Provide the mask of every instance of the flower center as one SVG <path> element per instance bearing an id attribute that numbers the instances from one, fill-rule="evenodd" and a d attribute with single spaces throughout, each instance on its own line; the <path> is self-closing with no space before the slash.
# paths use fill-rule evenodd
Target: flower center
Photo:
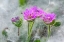
<path id="1" fill-rule="evenodd" d="M 50 17 L 48 17 L 47 19 L 48 23 L 50 21 Z"/>
<path id="2" fill-rule="evenodd" d="M 28 17 L 28 19 L 31 19 L 32 17 L 31 13 Z"/>

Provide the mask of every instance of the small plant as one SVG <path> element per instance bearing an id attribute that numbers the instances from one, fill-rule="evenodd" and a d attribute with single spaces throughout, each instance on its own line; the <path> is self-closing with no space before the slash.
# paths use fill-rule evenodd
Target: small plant
<path id="1" fill-rule="evenodd" d="M 31 9 L 26 9 L 23 14 L 24 15 L 24 19 L 28 21 L 28 42 L 30 41 L 31 33 L 32 33 L 32 29 L 35 19 L 40 17 L 43 21 L 48 27 L 47 32 L 48 30 L 48 38 L 50 36 L 51 32 L 51 26 L 60 26 L 60 22 L 56 22 L 56 14 L 52 13 L 48 13 L 39 8 L 35 6 L 33 7 L 29 8 Z M 36 40 L 35 42 L 40 42 L 40 40 Z"/>
<path id="2" fill-rule="evenodd" d="M 30 40 L 32 32 L 32 28 L 35 22 L 36 17 L 37 18 L 41 18 L 44 23 L 45 23 L 48 28 L 47 27 L 48 35 L 48 39 L 50 37 L 51 33 L 51 26 L 55 26 L 56 27 L 61 25 L 61 23 L 56 21 L 56 14 L 54 13 L 48 13 L 41 9 L 41 8 L 35 6 L 33 7 L 32 7 L 28 9 L 26 9 L 23 13 L 24 18 L 28 23 L 28 38 L 26 42 L 30 42 Z M 15 17 L 11 19 L 12 23 L 17 27 L 18 27 L 18 37 L 19 35 L 19 28 L 21 27 L 22 23 L 22 19 L 18 17 Z M 33 42 L 41 42 L 40 39 L 37 39 Z M 45 41 L 46 41 L 46 40 L 45 39 Z"/>
<path id="3" fill-rule="evenodd" d="M 13 24 L 17 27 L 18 27 L 18 37 L 19 35 L 19 30 L 22 24 L 22 19 L 17 16 L 17 17 L 12 18 L 11 20 Z"/>
<path id="4" fill-rule="evenodd" d="M 35 6 L 33 7 L 29 8 L 31 9 L 26 9 L 23 14 L 24 15 L 24 19 L 28 21 L 28 42 L 29 42 L 31 37 L 32 29 L 35 19 L 41 16 L 43 16 L 41 15 L 45 12 L 43 10 Z"/>
<path id="5" fill-rule="evenodd" d="M 9 28 L 6 28 L 2 31 L 2 35 L 6 37 L 7 38 L 8 37 L 6 29 L 7 29 Z"/>

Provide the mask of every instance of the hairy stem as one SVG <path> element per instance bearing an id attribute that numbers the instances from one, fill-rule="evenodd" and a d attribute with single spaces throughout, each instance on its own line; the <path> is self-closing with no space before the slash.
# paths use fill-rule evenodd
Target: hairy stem
<path id="1" fill-rule="evenodd" d="M 18 28 L 18 37 L 19 35 L 19 26 Z"/>
<path id="2" fill-rule="evenodd" d="M 32 29 L 34 22 L 35 21 L 30 21 L 32 22 L 28 22 L 28 42 L 30 42 L 31 35 L 32 33 Z"/>
<path id="3" fill-rule="evenodd" d="M 51 32 L 50 25 L 48 27 L 48 38 L 50 36 Z"/>

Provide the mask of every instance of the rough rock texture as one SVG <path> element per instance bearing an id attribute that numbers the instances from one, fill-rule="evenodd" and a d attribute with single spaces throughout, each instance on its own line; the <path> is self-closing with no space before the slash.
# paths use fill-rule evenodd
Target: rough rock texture
<path id="1" fill-rule="evenodd" d="M 61 21 L 61 26 L 56 28 L 55 31 L 52 32 L 55 34 L 51 35 L 51 36 L 47 42 L 64 42 L 64 0 L 28 0 L 27 7 L 26 5 L 24 9 L 19 7 L 18 0 L 0 0 L 0 42 L 6 42 L 6 38 L 2 35 L 2 30 L 7 27 L 9 28 L 6 30 L 8 32 L 8 36 L 7 40 L 10 40 L 12 42 L 16 42 L 16 40 L 18 40 L 17 30 L 17 26 L 16 28 L 13 24 L 12 26 L 11 19 L 12 17 L 16 16 L 20 16 L 22 19 L 23 17 L 21 13 L 21 11 L 22 11 L 26 8 L 30 7 L 31 6 L 36 6 L 40 7 L 44 10 L 48 12 L 53 12 L 57 14 L 57 20 L 60 21 Z M 27 31 L 27 27 L 26 29 L 27 25 L 27 23 L 23 18 L 23 24 L 21 28 L 20 33 L 21 33 L 23 34 L 19 34 L 23 36 L 25 33 L 23 33 Z M 35 25 L 36 27 L 36 23 L 40 22 L 37 20 L 36 21 Z M 54 26 L 54 28 L 55 28 L 55 27 Z M 26 35 L 25 34 L 25 36 L 26 36 Z M 23 42 L 23 41 L 22 40 L 22 42 Z"/>

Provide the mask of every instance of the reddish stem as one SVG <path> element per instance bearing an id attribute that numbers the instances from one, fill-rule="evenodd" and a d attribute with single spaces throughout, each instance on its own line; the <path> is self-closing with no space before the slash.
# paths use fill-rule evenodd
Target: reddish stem
<path id="1" fill-rule="evenodd" d="M 18 37 L 19 35 L 19 26 L 18 28 Z"/>

